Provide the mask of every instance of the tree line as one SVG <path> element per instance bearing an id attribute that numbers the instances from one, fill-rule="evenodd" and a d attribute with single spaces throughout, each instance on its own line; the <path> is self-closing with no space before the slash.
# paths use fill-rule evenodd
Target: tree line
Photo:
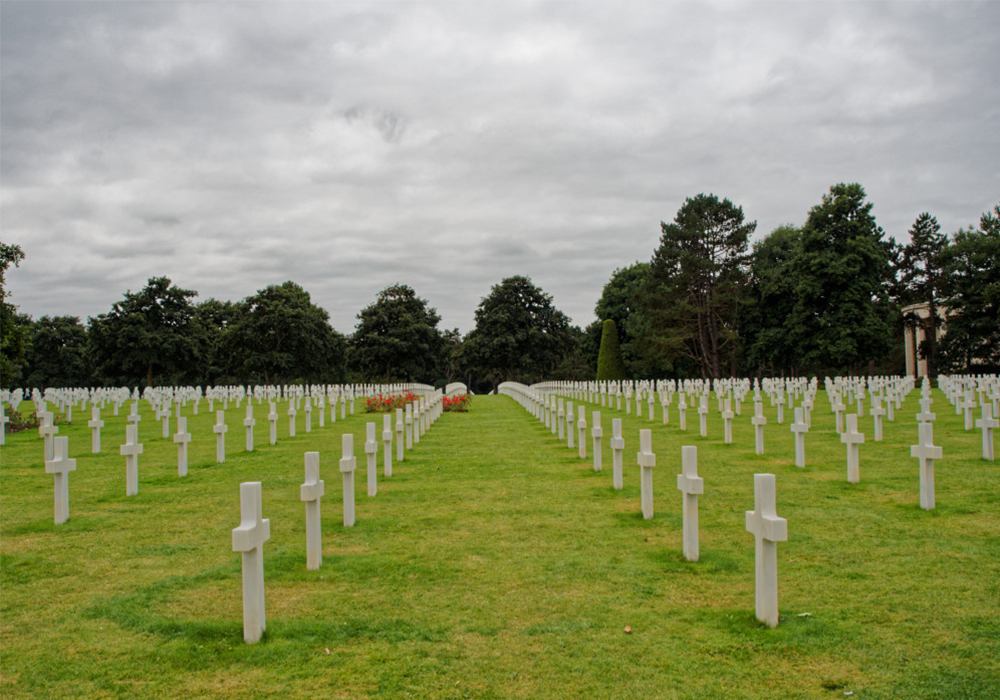
<path id="1" fill-rule="evenodd" d="M 4 387 L 419 381 L 439 385 L 461 379 L 480 392 L 508 380 L 529 383 L 543 379 L 634 379 L 877 372 L 903 373 L 902 333 L 919 324 L 928 337 L 918 350 L 932 371 L 998 371 L 1000 367 L 1000 205 L 982 215 L 978 228 L 963 228 L 948 237 L 928 212 L 916 218 L 906 247 L 885 237 L 859 184 L 838 184 L 810 211 L 803 227 L 783 225 L 750 246 L 756 227 L 731 200 L 703 194 L 686 199 L 671 223 L 661 222 L 661 238 L 650 259 L 614 271 L 594 309 L 598 320 L 581 330 L 553 305 L 552 298 L 523 275 L 502 279 L 476 307 L 476 327 L 464 336 L 456 329 L 440 329 L 438 312 L 406 284 L 390 285 L 357 315 L 356 330 L 348 337 L 331 328 L 327 311 L 313 303 L 308 292 L 292 281 L 267 287 L 238 302 L 209 299 L 196 303 L 197 291 L 178 288 L 167 277 L 155 277 L 85 324 L 71 316 L 33 318 L 17 312 L 4 286 L 4 274 L 25 257 L 19 246 L 0 243 L 0 380 Z M 929 303 L 932 312 L 925 319 L 901 310 L 915 303 Z M 937 344 L 938 309 L 942 310 L 948 331 Z"/>

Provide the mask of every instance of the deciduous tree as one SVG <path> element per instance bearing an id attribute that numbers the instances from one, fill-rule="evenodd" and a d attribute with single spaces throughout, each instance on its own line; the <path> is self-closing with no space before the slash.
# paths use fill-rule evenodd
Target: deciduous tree
<path id="1" fill-rule="evenodd" d="M 427 301 L 418 297 L 411 287 L 397 283 L 381 290 L 375 302 L 358 313 L 359 322 L 350 340 L 350 365 L 366 379 L 386 382 L 401 381 L 415 381 L 430 382 L 434 380 L 443 342 L 437 328 L 440 318 Z"/>

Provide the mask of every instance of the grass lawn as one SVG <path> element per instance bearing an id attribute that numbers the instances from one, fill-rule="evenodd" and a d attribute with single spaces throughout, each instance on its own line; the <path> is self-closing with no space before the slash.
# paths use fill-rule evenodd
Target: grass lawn
<path id="1" fill-rule="evenodd" d="M 968 432 L 940 392 L 934 391 L 935 441 L 945 452 L 937 467 L 937 510 L 919 510 L 917 461 L 908 454 L 916 439 L 917 390 L 874 444 L 871 417 L 861 418 L 860 485 L 846 483 L 846 457 L 822 392 L 806 440 L 806 469 L 795 468 L 790 410 L 782 426 L 768 405 L 764 456 L 756 456 L 749 408 L 734 422 L 734 445 L 725 445 L 714 399 L 707 438 L 699 438 L 697 412 L 688 411 L 688 432 L 679 432 L 675 407 L 668 426 L 603 407 L 604 470 L 598 473 L 557 438 L 508 397 L 475 397 L 469 414 L 445 414 L 386 479 L 381 478 L 377 498 L 365 491 L 364 413 L 306 432 L 300 410 L 297 437 L 290 438 L 282 404 L 278 445 L 268 446 L 267 405 L 256 407 L 256 452 L 243 451 L 243 409 L 229 406 L 226 464 L 215 464 L 214 418 L 203 401 L 197 418 L 186 408 L 191 442 L 188 477 L 177 477 L 176 450 L 143 404 L 138 496 L 125 497 L 125 408 L 117 418 L 104 410 L 103 455 L 90 455 L 89 411 L 75 411 L 73 426 L 60 425 L 78 469 L 70 475 L 70 522 L 53 525 L 53 478 L 44 473 L 42 442 L 35 431 L 8 436 L 0 458 L 0 690 L 1 698 L 748 698 L 1000 699 L 1000 464 L 982 461 L 979 431 Z M 242 643 L 240 555 L 231 551 L 231 531 L 239 522 L 239 483 L 263 481 L 263 508 L 273 533 L 265 546 L 267 632 L 256 646 Z M 754 538 L 744 530 L 744 511 L 753 509 L 753 473 L 776 473 L 778 515 L 788 519 L 789 540 L 778 545 L 780 626 L 769 630 L 754 620 Z M 700 562 L 686 563 L 681 554 L 681 494 L 676 488 L 681 445 L 697 445 L 705 492 L 700 499 Z M 299 500 L 305 451 L 319 451 L 327 495 L 323 499 L 323 567 L 306 571 L 304 506 Z M 639 428 L 653 427 L 655 518 L 641 519 L 636 459 Z M 355 434 L 357 526 L 341 527 L 340 434 Z M 625 490 L 611 488 L 611 418 L 624 418 Z"/>

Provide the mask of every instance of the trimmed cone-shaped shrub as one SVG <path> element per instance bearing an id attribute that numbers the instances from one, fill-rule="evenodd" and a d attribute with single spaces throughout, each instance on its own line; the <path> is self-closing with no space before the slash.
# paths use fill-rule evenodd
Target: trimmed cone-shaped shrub
<path id="1" fill-rule="evenodd" d="M 626 373 L 623 359 L 620 348 L 616 324 L 613 319 L 604 320 L 598 359 L 596 380 L 602 381 L 626 380 Z"/>

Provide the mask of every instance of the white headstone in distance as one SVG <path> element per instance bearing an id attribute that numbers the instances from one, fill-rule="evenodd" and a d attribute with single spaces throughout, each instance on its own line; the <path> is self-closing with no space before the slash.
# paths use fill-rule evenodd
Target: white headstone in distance
<path id="1" fill-rule="evenodd" d="M 795 448 L 795 463 L 797 467 L 805 468 L 804 445 L 804 436 L 808 431 L 809 427 L 804 418 L 804 410 L 801 406 L 794 409 L 795 420 L 791 426 L 791 430 L 794 434 Z"/>
<path id="2" fill-rule="evenodd" d="M 269 439 L 271 445 L 275 445 L 277 436 L 277 425 L 278 415 L 276 409 L 276 404 L 273 402 L 269 402 L 269 412 L 268 416 L 269 426 Z"/>
<path id="3" fill-rule="evenodd" d="M 367 476 L 367 493 L 370 498 L 377 494 L 377 459 L 378 443 L 376 439 L 376 423 L 369 421 L 366 425 L 366 440 L 365 445 Z"/>
<path id="4" fill-rule="evenodd" d="M 92 454 L 99 454 L 101 451 L 101 429 L 104 425 L 104 421 L 100 418 L 100 408 L 93 404 L 91 412 L 91 418 L 86 425 L 92 429 Z"/>
<path id="5" fill-rule="evenodd" d="M 409 450 L 413 448 L 414 441 L 413 418 L 413 405 L 411 401 L 405 404 L 405 419 L 404 417 L 406 436 L 405 434 L 406 444 L 406 449 Z"/>
<path id="6" fill-rule="evenodd" d="M 872 400 L 872 406 L 869 411 L 869 415 L 873 417 L 874 431 L 874 441 L 881 442 L 883 438 L 883 417 L 887 411 L 881 405 L 881 399 L 876 395 Z"/>
<path id="7" fill-rule="evenodd" d="M 120 454 L 126 457 L 126 496 L 132 496 L 138 494 L 138 455 L 143 454 L 143 445 L 138 443 L 136 438 L 138 427 L 137 423 L 132 423 L 126 426 L 126 443 L 120 447 Z"/>
<path id="8" fill-rule="evenodd" d="M 678 407 L 679 419 L 679 427 L 681 431 L 686 431 L 686 418 L 687 404 L 684 398 L 684 392 L 680 392 L 679 395 Z"/>
<path id="9" fill-rule="evenodd" d="M 841 441 L 847 446 L 847 470 L 849 483 L 859 483 L 859 445 L 865 442 L 865 435 L 857 431 L 857 422 L 858 418 L 857 414 L 848 414 L 846 417 L 846 429 L 841 435 Z"/>
<path id="10" fill-rule="evenodd" d="M 727 397 L 724 401 L 724 408 L 721 414 L 724 422 L 724 444 L 732 444 L 732 424 L 734 417 L 734 413 L 731 407 L 731 399 Z"/>
<path id="11" fill-rule="evenodd" d="M 349 528 L 355 524 L 355 509 L 354 476 L 357 463 L 354 455 L 353 434 L 345 432 L 342 436 L 342 457 L 339 462 L 339 468 L 342 474 L 344 526 Z"/>
<path id="12" fill-rule="evenodd" d="M 708 400 L 707 396 L 703 395 L 700 398 L 698 412 L 699 416 L 700 432 L 700 437 L 707 437 L 707 426 L 708 404 Z"/>
<path id="13" fill-rule="evenodd" d="M 618 490 L 623 490 L 623 462 L 624 440 L 622 436 L 622 428 L 621 419 L 614 418 L 612 422 L 613 437 L 610 442 L 613 458 L 613 489 Z"/>
<path id="14" fill-rule="evenodd" d="M 324 481 L 320 479 L 319 462 L 319 452 L 305 452 L 305 481 L 300 487 L 300 500 L 305 502 L 306 514 L 306 534 L 307 570 L 319 569 L 322 563 L 321 524 L 321 515 L 320 500 L 326 491 Z"/>
<path id="15" fill-rule="evenodd" d="M 697 448 L 692 446 L 682 446 L 682 473 L 677 476 L 678 489 L 683 493 L 683 553 L 686 559 L 693 562 L 697 562 L 699 557 L 698 527 L 698 495 L 703 493 L 703 479 L 697 475 Z"/>
<path id="16" fill-rule="evenodd" d="M 764 455 L 764 427 L 768 420 L 763 416 L 762 409 L 762 405 L 759 401 L 755 403 L 755 415 L 751 418 L 751 422 L 754 427 L 755 437 L 755 454 L 760 455 Z"/>
<path id="17" fill-rule="evenodd" d="M 976 420 L 976 427 L 980 428 L 982 432 L 982 456 L 984 460 L 994 461 L 994 442 L 993 431 L 1000 426 L 1000 420 L 993 417 L 993 408 L 991 403 L 983 403 L 981 407 L 981 418 Z"/>
<path id="18" fill-rule="evenodd" d="M 393 436 L 392 425 L 392 417 L 388 414 L 383 415 L 383 430 L 382 434 L 384 463 L 384 475 L 387 479 L 392 476 L 392 440 Z"/>
<path id="19" fill-rule="evenodd" d="M 217 463 L 221 464 L 225 462 L 225 435 L 229 428 L 225 423 L 225 415 L 224 411 L 216 411 L 217 423 L 213 426 L 212 431 L 217 435 Z"/>
<path id="20" fill-rule="evenodd" d="M 55 437 L 53 458 L 45 463 L 45 472 L 54 476 L 54 521 L 56 525 L 65 523 L 69 517 L 69 503 L 68 480 L 69 472 L 76 470 L 76 460 L 68 458 L 68 437 L 64 436 Z"/>
<path id="21" fill-rule="evenodd" d="M 746 530 L 755 536 L 755 610 L 757 619 L 772 628 L 777 626 L 779 618 L 777 591 L 777 555 L 776 542 L 787 541 L 787 520 L 776 516 L 776 501 L 775 478 L 774 474 L 754 474 L 754 489 L 755 511 L 746 511 Z"/>
<path id="22" fill-rule="evenodd" d="M 652 471 L 656 464 L 656 458 L 652 451 L 651 430 L 643 429 L 640 433 L 640 450 L 637 455 L 637 459 L 641 472 L 640 479 L 641 507 L 644 519 L 650 519 L 654 516 L 653 501 L 653 492 Z"/>
<path id="23" fill-rule="evenodd" d="M 47 462 L 52 460 L 54 456 L 53 447 L 53 438 L 59 432 L 59 428 L 54 425 L 54 414 L 48 411 L 36 412 L 41 424 L 38 429 L 39 435 L 43 438 L 44 452 L 44 461 Z"/>
<path id="24" fill-rule="evenodd" d="M 251 452 L 254 450 L 254 427 L 256 422 L 254 418 L 252 401 L 248 401 L 246 409 L 246 415 L 243 424 L 245 428 L 245 437 L 246 451 Z"/>
<path id="25" fill-rule="evenodd" d="M 182 477 L 187 475 L 188 467 L 187 446 L 191 439 L 191 434 L 187 433 L 186 428 L 186 417 L 179 417 L 177 420 L 177 432 L 173 437 L 173 441 L 177 443 L 178 451 L 178 475 Z"/>
<path id="26" fill-rule="evenodd" d="M 575 421 L 574 408 L 573 402 L 567 402 L 567 412 L 566 416 L 567 424 L 567 446 L 570 450 L 574 448 Z M 579 410 L 583 411 L 584 409 L 581 405 Z"/>
<path id="27" fill-rule="evenodd" d="M 585 409 L 581 406 L 579 410 L 579 414 L 577 423 L 578 441 L 578 453 L 580 459 L 586 459 L 586 429 L 587 425 Z"/>
<path id="28" fill-rule="evenodd" d="M 263 568 L 263 545 L 270 537 L 270 520 L 262 518 L 262 493 L 261 482 L 245 482 L 240 485 L 241 524 L 232 530 L 232 548 L 234 552 L 240 552 L 242 556 L 243 610 L 244 638 L 247 643 L 254 643 L 258 641 L 266 627 L 265 616 Z"/>
<path id="29" fill-rule="evenodd" d="M 919 444 L 911 447 L 911 456 L 919 459 L 920 507 L 925 510 L 931 510 L 935 508 L 934 468 L 934 460 L 942 457 L 943 452 L 941 446 L 933 446 L 933 423 L 919 423 Z"/>
<path id="30" fill-rule="evenodd" d="M 312 403 L 311 398 L 307 398 L 305 404 L 305 432 L 310 434 L 312 425 Z"/>
<path id="31" fill-rule="evenodd" d="M 396 435 L 396 462 L 403 462 L 405 457 L 404 448 L 404 436 L 405 426 L 402 408 L 396 408 L 396 415 L 395 431 Z"/>
<path id="32" fill-rule="evenodd" d="M 591 432 L 593 443 L 593 460 L 594 470 L 598 472 L 602 471 L 602 442 L 603 432 L 600 423 L 601 417 L 600 411 L 592 411 L 592 425 Z"/>
<path id="33" fill-rule="evenodd" d="M 296 437 L 296 419 L 297 411 L 294 402 L 289 402 L 289 407 L 287 411 L 287 414 L 289 418 L 289 437 Z"/>

